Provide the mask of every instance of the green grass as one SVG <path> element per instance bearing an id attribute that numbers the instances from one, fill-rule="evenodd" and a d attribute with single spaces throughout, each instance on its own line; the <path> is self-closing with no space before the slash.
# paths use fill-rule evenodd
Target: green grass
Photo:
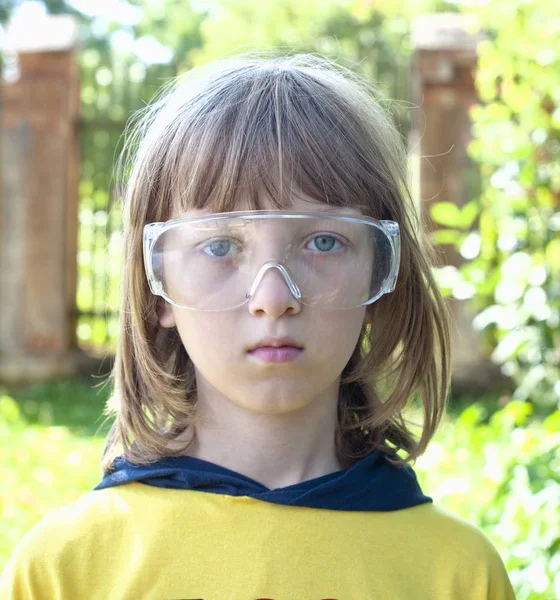
<path id="1" fill-rule="evenodd" d="M 24 534 L 45 515 L 60 507 L 73 501 L 93 488 L 101 480 L 100 460 L 108 424 L 102 427 L 104 404 L 109 393 L 108 386 L 99 387 L 99 380 L 87 379 L 69 379 L 31 386 L 21 389 L 0 389 L 0 482 L 0 573 L 14 547 Z"/>

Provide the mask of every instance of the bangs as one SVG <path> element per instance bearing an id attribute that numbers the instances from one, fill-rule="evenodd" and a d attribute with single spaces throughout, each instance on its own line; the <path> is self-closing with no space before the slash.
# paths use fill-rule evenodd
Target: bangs
<path id="1" fill-rule="evenodd" d="M 256 65 L 222 73 L 186 102 L 170 124 L 172 143 L 168 146 L 162 172 L 175 173 L 170 190 L 161 190 L 169 199 L 169 214 L 179 207 L 184 211 L 199 209 L 215 212 L 261 209 L 263 195 L 274 209 L 289 209 L 296 195 L 328 205 L 362 209 L 362 213 L 377 218 L 390 218 L 383 197 L 389 187 L 382 174 L 383 165 L 371 131 L 360 114 L 358 102 L 350 103 L 346 94 L 336 88 L 337 78 L 345 82 L 340 75 L 332 74 L 332 82 L 323 81 L 304 69 L 291 69 L 268 65 Z"/>

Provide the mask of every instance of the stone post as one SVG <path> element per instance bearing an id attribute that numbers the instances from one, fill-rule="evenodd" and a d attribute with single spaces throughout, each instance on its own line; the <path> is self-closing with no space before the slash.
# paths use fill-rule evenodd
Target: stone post
<path id="1" fill-rule="evenodd" d="M 471 138 L 470 106 L 478 101 L 475 85 L 475 76 L 477 65 L 477 45 L 484 35 L 468 33 L 469 16 L 455 13 L 424 14 L 414 21 L 412 32 L 413 45 L 415 49 L 411 71 L 415 107 L 410 148 L 414 148 L 418 180 L 416 186 L 423 211 L 427 216 L 432 203 L 447 201 L 461 207 L 473 198 L 473 184 L 477 179 L 477 171 L 467 155 L 467 146 Z M 450 304 L 454 319 L 452 339 L 454 391 L 466 392 L 484 389 L 497 378 L 498 370 L 481 351 L 478 336 L 472 326 L 472 316 L 465 301 L 451 299 Z M 442 264 L 458 266 L 464 261 L 452 245 L 440 246 L 443 257 Z M 435 229 L 435 223 L 430 223 L 431 230 Z"/>
<path id="2" fill-rule="evenodd" d="M 75 331 L 77 224 L 79 173 L 78 117 L 79 113 L 79 79 L 76 59 L 77 23 L 71 16 L 43 16 L 41 21 L 8 28 L 7 35 L 11 48 L 18 53 L 19 77 L 15 82 L 3 82 L 1 86 L 0 131 L 0 381 L 30 381 L 70 372 L 75 369 L 77 357 Z"/>

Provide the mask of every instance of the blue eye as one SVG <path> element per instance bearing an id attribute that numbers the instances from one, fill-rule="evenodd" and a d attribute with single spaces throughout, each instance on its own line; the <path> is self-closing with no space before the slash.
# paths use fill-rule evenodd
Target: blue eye
<path id="1" fill-rule="evenodd" d="M 234 251 L 237 246 L 230 240 L 224 239 L 219 240 L 215 240 L 208 244 L 203 248 L 203 252 L 208 255 L 212 257 L 222 258 L 227 256 L 230 250 Z"/>
<path id="2" fill-rule="evenodd" d="M 338 239 L 333 236 L 327 235 L 318 235 L 311 240 L 310 243 L 314 242 L 315 248 L 312 248 L 324 253 L 328 252 L 342 248 L 342 245 Z M 338 247 L 334 246 L 338 243 Z"/>

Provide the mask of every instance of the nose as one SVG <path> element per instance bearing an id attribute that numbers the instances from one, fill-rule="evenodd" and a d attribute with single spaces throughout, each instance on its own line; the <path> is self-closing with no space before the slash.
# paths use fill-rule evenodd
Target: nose
<path id="1" fill-rule="evenodd" d="M 257 276 L 249 293 L 250 297 L 248 305 L 251 314 L 255 316 L 264 313 L 276 319 L 285 314 L 298 314 L 302 308 L 299 300 L 300 294 L 299 290 L 291 279 L 289 273 L 279 264 L 264 265 Z"/>

